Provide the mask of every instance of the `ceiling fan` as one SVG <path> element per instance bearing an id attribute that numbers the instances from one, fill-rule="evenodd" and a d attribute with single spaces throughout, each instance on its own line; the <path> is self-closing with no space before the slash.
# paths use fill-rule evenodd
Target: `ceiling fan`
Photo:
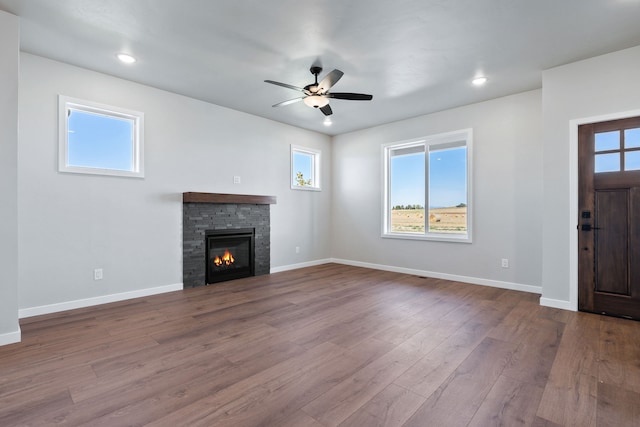
<path id="1" fill-rule="evenodd" d="M 287 105 L 302 101 L 307 105 L 311 107 L 320 109 L 325 116 L 332 115 L 332 110 L 329 104 L 329 98 L 348 100 L 358 100 L 365 101 L 372 100 L 373 96 L 368 94 L 341 92 L 329 92 L 329 89 L 338 82 L 343 75 L 342 71 L 335 69 L 329 73 L 318 83 L 318 76 L 322 71 L 322 67 L 316 66 L 311 66 L 310 71 L 315 77 L 315 82 L 302 88 L 284 83 L 269 80 L 265 80 L 265 82 L 302 92 L 305 96 L 277 103 L 272 107 L 278 107 Z"/>

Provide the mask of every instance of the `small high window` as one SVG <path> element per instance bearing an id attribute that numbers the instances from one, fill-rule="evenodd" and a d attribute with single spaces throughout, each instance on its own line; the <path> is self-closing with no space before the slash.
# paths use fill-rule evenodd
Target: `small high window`
<path id="1" fill-rule="evenodd" d="M 143 156 L 143 131 L 144 113 L 63 96 L 59 96 L 59 171 L 64 172 L 134 177 L 144 177 Z"/>
<path id="2" fill-rule="evenodd" d="M 320 156 L 321 152 L 318 150 L 291 145 L 291 188 L 299 190 L 309 190 L 320 191 Z"/>

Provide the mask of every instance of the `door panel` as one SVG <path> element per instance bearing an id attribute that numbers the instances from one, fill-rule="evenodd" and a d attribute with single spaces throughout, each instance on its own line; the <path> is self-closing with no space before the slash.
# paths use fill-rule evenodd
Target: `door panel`
<path id="1" fill-rule="evenodd" d="M 628 190 L 621 190 L 595 191 L 595 252 L 596 256 L 595 269 L 595 291 L 629 296 L 628 267 L 629 263 L 628 254 Z"/>
<path id="2" fill-rule="evenodd" d="M 640 305 L 640 290 L 638 289 L 640 281 L 640 186 L 630 189 L 630 229 L 629 233 L 630 237 L 629 254 L 629 274 L 630 292 L 636 292 L 632 295 L 639 301 L 637 305 Z M 639 314 L 636 318 L 640 318 Z"/>
<path id="3" fill-rule="evenodd" d="M 636 160 L 640 154 L 640 117 L 583 125 L 578 128 L 579 148 L 579 195 L 578 242 L 579 246 L 578 267 L 578 305 L 580 310 L 640 319 L 640 173 Z"/>

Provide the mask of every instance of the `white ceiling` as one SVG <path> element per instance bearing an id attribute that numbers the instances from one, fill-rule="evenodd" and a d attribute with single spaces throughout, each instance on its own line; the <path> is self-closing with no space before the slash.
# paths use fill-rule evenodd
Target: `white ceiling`
<path id="1" fill-rule="evenodd" d="M 0 0 L 0 9 L 21 16 L 21 50 L 123 78 L 303 128 L 334 135 L 541 87 L 541 70 L 640 44 L 640 0 L 222 0 Z M 336 67 L 346 73 L 332 90 L 373 94 L 373 101 L 331 100 L 333 126 L 323 126 L 323 113 L 299 103 L 272 109 L 273 104 L 299 96 L 296 91 L 264 83 L 265 78 L 303 87 L 314 80 L 308 68 L 318 60 L 324 68 L 323 75 Z M 115 53 L 130 52 L 139 60 L 131 66 L 117 62 Z M 470 82 L 475 75 L 485 75 L 490 79 L 484 87 L 474 87 Z"/>

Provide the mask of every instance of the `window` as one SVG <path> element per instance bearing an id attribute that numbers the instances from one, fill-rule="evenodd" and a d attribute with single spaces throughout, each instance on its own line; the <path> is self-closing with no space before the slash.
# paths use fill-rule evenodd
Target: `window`
<path id="1" fill-rule="evenodd" d="M 383 145 L 384 179 L 383 237 L 391 237 L 466 242 L 471 242 L 471 164 L 472 130 L 468 129 L 407 141 Z"/>
<path id="2" fill-rule="evenodd" d="M 317 150 L 291 145 L 291 188 L 299 190 L 309 190 L 320 191 L 320 156 L 321 152 Z"/>
<path id="3" fill-rule="evenodd" d="M 143 113 L 71 98 L 59 96 L 59 171 L 63 172 L 138 177 L 144 177 L 143 158 Z"/>
<path id="4" fill-rule="evenodd" d="M 595 133 L 594 141 L 595 145 L 594 149 L 595 153 L 595 173 L 630 171 L 640 170 L 640 128 L 629 128 L 631 129 L 618 130 Z"/>

